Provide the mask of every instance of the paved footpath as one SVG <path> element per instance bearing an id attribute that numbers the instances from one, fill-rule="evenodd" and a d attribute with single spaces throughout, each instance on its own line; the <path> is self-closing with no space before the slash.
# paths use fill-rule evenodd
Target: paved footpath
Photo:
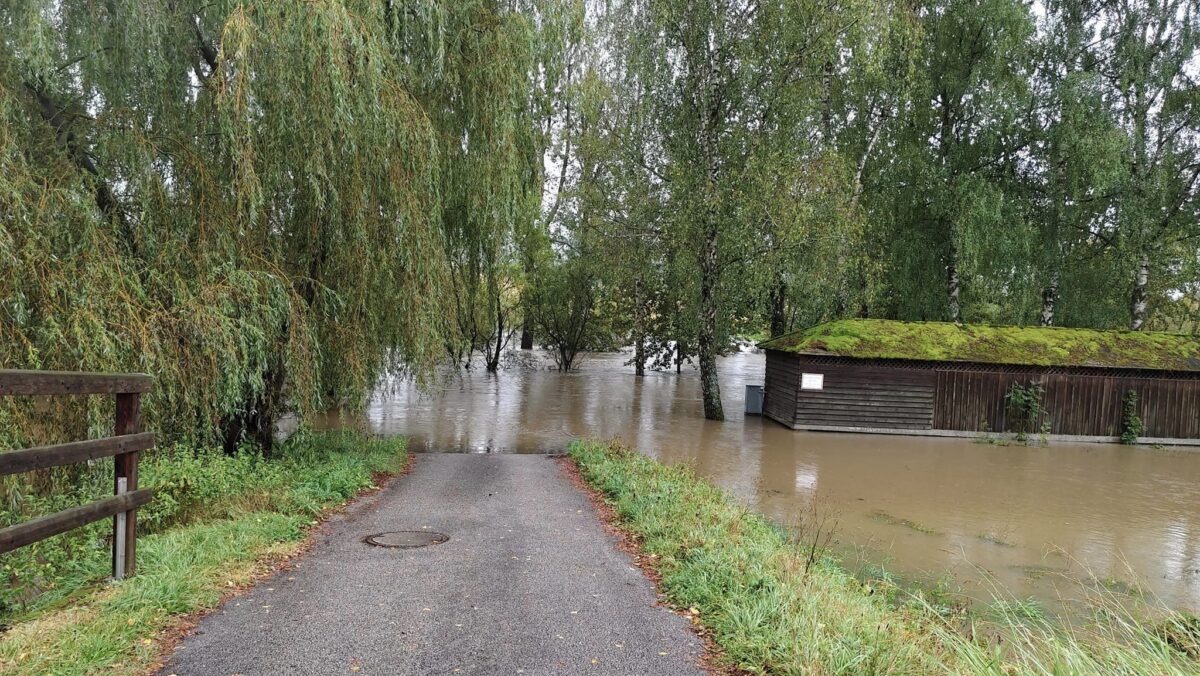
<path id="1" fill-rule="evenodd" d="M 201 621 L 196 633 L 184 640 L 160 674 L 504 674 L 698 674 L 702 646 L 683 618 L 658 605 L 653 587 L 603 529 L 586 496 L 573 485 L 554 459 L 548 456 L 429 454 L 417 456 L 412 474 L 394 480 L 386 489 L 357 503 L 328 524 L 312 549 L 294 568 L 267 579 Z M 390 549 L 364 544 L 363 537 L 381 532 L 424 528 L 449 534 L 448 542 L 418 549 Z"/>

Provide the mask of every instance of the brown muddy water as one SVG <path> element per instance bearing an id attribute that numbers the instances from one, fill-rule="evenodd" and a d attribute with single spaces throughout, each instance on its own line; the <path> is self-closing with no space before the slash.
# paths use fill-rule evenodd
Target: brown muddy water
<path id="1" fill-rule="evenodd" d="M 909 582 L 940 585 L 974 599 L 1035 599 L 1054 614 L 1088 591 L 1087 587 L 1152 598 L 1178 609 L 1200 610 L 1200 451 L 1054 442 L 1046 447 L 988 444 L 980 440 L 797 432 L 759 416 L 743 416 L 744 385 L 763 383 L 764 355 L 744 352 L 721 360 L 720 377 L 727 420 L 721 423 L 703 420 L 697 373 L 652 373 L 635 379 L 626 354 L 590 354 L 575 373 L 550 371 L 546 361 L 489 375 L 479 370 L 448 376 L 424 392 L 407 382 L 394 383 L 380 390 L 363 420 L 371 432 L 409 436 L 414 450 L 430 452 L 521 453 L 560 452 L 576 437 L 616 438 L 662 461 L 686 463 L 768 517 L 788 526 L 801 522 L 814 506 L 837 517 L 835 545 L 848 567 L 892 573 Z M 1089 571 L 1100 584 L 1079 585 Z"/>

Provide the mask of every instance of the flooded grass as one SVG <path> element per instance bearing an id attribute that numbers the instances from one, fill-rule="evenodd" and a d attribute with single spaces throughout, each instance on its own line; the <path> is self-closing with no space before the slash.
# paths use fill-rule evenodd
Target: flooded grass
<path id="1" fill-rule="evenodd" d="M 882 510 L 874 510 L 869 514 L 872 520 L 890 525 L 903 527 L 921 533 L 929 535 L 936 535 L 940 533 L 931 527 L 916 522 L 909 519 L 901 518 L 892 515 Z"/>
<path id="2" fill-rule="evenodd" d="M 994 619 L 1003 622 L 1011 617 L 1023 622 L 1029 620 L 1044 621 L 1047 617 L 1046 609 L 1037 599 L 1031 598 L 1007 600 L 1003 599 L 995 600 L 988 605 L 987 614 Z"/>
<path id="3" fill-rule="evenodd" d="M 1195 618 L 1160 608 L 1153 616 L 1137 614 L 1102 586 L 1085 601 L 1091 609 L 1087 623 L 1065 624 L 1054 622 L 1039 601 L 998 597 L 985 615 L 962 611 L 934 593 L 912 593 L 900 588 L 894 576 L 881 567 L 875 580 L 857 580 L 829 555 L 805 573 L 803 547 L 765 519 L 683 466 L 665 466 L 617 444 L 574 442 L 570 452 L 585 479 L 608 499 L 622 528 L 629 532 L 655 564 L 665 598 L 677 607 L 697 609 L 700 621 L 722 650 L 726 665 L 754 673 L 866 673 L 913 674 L 942 673 L 1018 674 L 1193 674 L 1200 671 L 1195 654 L 1198 632 Z"/>
<path id="4" fill-rule="evenodd" d="M 1112 592 L 1132 596 L 1144 596 L 1145 592 L 1141 589 L 1140 585 L 1116 578 L 1112 577 L 1104 577 L 1097 580 L 1097 583 Z"/>
<path id="5" fill-rule="evenodd" d="M 1008 548 L 1015 547 L 1015 545 L 999 534 L 992 532 L 987 532 L 976 536 L 982 541 L 999 546 Z"/>
<path id="6" fill-rule="evenodd" d="M 1025 577 L 1031 580 L 1039 580 L 1051 575 L 1065 576 L 1070 573 L 1070 569 L 1058 567 L 1041 565 L 1018 565 L 1011 568 L 1022 572 Z"/>

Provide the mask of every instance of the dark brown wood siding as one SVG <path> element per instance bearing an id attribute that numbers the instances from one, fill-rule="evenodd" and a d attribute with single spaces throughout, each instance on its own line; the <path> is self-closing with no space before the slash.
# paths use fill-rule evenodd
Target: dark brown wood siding
<path id="1" fill-rule="evenodd" d="M 878 365 L 846 363 L 832 364 L 816 363 L 799 355 L 769 351 L 766 378 L 766 403 L 768 416 L 795 426 L 818 426 L 914 429 L 931 429 L 935 379 L 933 371 L 884 367 Z M 818 373 L 824 376 L 823 388 L 819 390 L 800 390 L 802 373 Z"/>
<path id="2" fill-rule="evenodd" d="M 763 414 L 789 426 L 793 423 L 795 411 L 796 395 L 800 381 L 799 363 L 793 354 L 772 350 L 767 352 L 767 361 L 765 374 Z"/>
<path id="3" fill-rule="evenodd" d="M 866 360 L 768 351 L 767 362 L 765 412 L 771 417 L 792 426 L 821 426 L 972 431 L 1011 431 L 1014 423 L 1005 396 L 1012 386 L 1040 383 L 1044 390 L 1043 404 L 1050 434 L 1090 436 L 1118 436 L 1122 430 L 1122 403 L 1130 389 L 1138 393 L 1138 413 L 1145 423 L 1144 438 L 1200 439 L 1200 374 L 1187 372 L 1162 372 L 1082 367 L 1039 367 L 890 360 Z M 801 373 L 823 373 L 824 390 L 800 390 Z"/>

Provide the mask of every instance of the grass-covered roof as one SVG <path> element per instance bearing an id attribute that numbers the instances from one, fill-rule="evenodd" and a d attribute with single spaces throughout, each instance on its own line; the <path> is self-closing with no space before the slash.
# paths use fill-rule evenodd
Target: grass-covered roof
<path id="1" fill-rule="evenodd" d="M 886 320 L 857 319 L 830 322 L 775 338 L 759 344 L 762 348 L 798 353 L 832 355 L 859 358 L 879 358 L 930 361 L 953 361 L 1026 365 L 1090 366 L 1183 371 L 1200 371 L 1200 337 L 1159 332 L 1109 331 L 1076 328 L 963 325 L 941 322 L 907 322 Z"/>

